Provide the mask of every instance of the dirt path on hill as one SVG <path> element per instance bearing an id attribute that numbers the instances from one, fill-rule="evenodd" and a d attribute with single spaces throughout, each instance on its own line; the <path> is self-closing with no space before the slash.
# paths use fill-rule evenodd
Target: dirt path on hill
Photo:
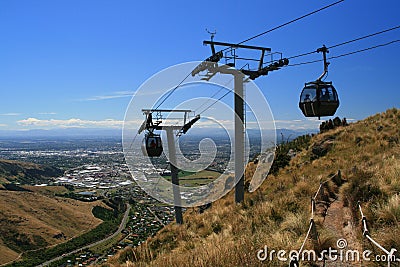
<path id="1" fill-rule="evenodd" d="M 350 267 L 361 266 L 361 261 L 354 261 L 350 258 L 347 260 L 345 255 L 347 251 L 352 250 L 357 250 L 360 254 L 360 259 L 362 256 L 362 246 L 357 239 L 357 234 L 358 228 L 353 222 L 350 208 L 344 206 L 343 201 L 339 195 L 338 199 L 333 201 L 330 205 L 327 210 L 325 219 L 323 225 L 334 237 L 334 241 L 335 249 L 343 251 L 343 260 L 340 260 L 341 257 L 339 252 L 338 259 L 337 261 L 327 260 L 324 266 L 322 263 L 321 266 L 332 267 L 340 266 L 345 267 Z M 345 240 L 346 242 L 342 247 L 342 249 L 339 249 L 338 243 Z"/>

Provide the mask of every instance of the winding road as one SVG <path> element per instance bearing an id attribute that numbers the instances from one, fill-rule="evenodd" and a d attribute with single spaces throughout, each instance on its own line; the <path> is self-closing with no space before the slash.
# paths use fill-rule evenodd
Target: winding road
<path id="1" fill-rule="evenodd" d="M 46 266 L 67 256 L 69 256 L 77 253 L 83 250 L 91 248 L 101 244 L 115 237 L 120 234 L 125 227 L 129 217 L 129 213 L 131 208 L 131 205 L 127 203 L 127 208 L 125 212 L 124 216 L 118 229 L 118 230 L 111 235 L 101 240 L 97 241 L 93 243 L 64 254 L 61 256 L 54 258 L 39 265 L 36 267 L 41 267 Z"/>

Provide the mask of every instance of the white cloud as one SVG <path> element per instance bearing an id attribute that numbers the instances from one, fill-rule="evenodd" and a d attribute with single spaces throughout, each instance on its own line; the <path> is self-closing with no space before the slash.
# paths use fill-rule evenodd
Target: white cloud
<path id="1" fill-rule="evenodd" d="M 107 119 L 103 120 L 85 120 L 74 118 L 63 120 L 56 119 L 44 120 L 39 119 L 35 118 L 28 118 L 26 119 L 17 121 L 18 124 L 22 126 L 37 128 L 122 128 L 123 122 L 122 120 Z"/>
<path id="2" fill-rule="evenodd" d="M 201 120 L 195 123 L 194 126 L 194 127 L 205 128 L 219 128 L 230 129 L 234 129 L 234 122 L 231 120 L 224 120 L 221 119 L 219 120 L 214 119 L 213 121 L 211 117 L 207 119 L 209 120 Z"/>
<path id="3" fill-rule="evenodd" d="M 0 127 L 7 127 L 9 125 L 4 124 L 0 124 Z"/>
<path id="4" fill-rule="evenodd" d="M 309 118 L 311 119 L 298 120 L 300 119 L 288 120 L 275 120 L 276 128 L 284 128 L 293 130 L 308 129 L 318 129 L 321 122 L 321 121 L 316 118 Z"/>
<path id="5" fill-rule="evenodd" d="M 123 120 L 108 119 L 102 120 L 85 120 L 77 118 L 72 118 L 63 120 L 61 119 L 41 119 L 30 117 L 16 122 L 21 126 L 29 128 L 41 128 L 45 129 L 60 128 L 112 128 L 121 129 L 124 124 Z M 317 129 L 321 121 L 314 119 L 310 119 L 300 120 L 296 119 L 294 120 L 275 120 L 276 128 L 283 128 L 295 130 L 302 129 Z M 196 128 L 224 128 L 230 130 L 234 129 L 234 124 L 233 120 L 216 120 L 212 118 L 208 118 L 208 120 L 200 120 L 195 125 Z M 251 129 L 253 128 L 272 129 L 273 127 L 272 121 L 262 122 L 248 121 L 246 128 Z M 125 128 L 130 129 L 137 130 L 143 121 L 139 119 L 125 122 Z M 0 124 L 0 127 L 5 127 L 5 124 Z"/>
<path id="6" fill-rule="evenodd" d="M 17 116 L 21 115 L 21 113 L 17 113 L 11 112 L 10 113 L 6 113 L 0 114 L 2 116 Z"/>
<path id="7" fill-rule="evenodd" d="M 246 121 L 246 129 L 260 129 L 267 130 L 274 129 L 274 125 L 277 128 L 282 128 L 294 130 L 314 129 L 318 129 L 321 121 L 315 118 L 308 119 L 303 119 L 305 120 L 297 119 L 290 120 L 260 121 L 250 120 Z M 220 128 L 222 127 L 226 129 L 230 130 L 234 129 L 234 120 L 224 120 L 222 119 L 218 120 L 209 116 L 206 121 L 203 119 L 198 122 L 196 122 L 195 127 L 206 128 Z"/>
<path id="8" fill-rule="evenodd" d="M 80 100 L 83 101 L 94 101 L 111 99 L 128 97 L 132 97 L 134 93 L 134 91 L 118 91 L 108 95 L 103 95 L 95 96 Z"/>

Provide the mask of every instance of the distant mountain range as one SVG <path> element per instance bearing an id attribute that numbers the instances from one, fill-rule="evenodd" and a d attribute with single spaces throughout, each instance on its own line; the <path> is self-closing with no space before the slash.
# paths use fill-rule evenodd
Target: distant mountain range
<path id="1" fill-rule="evenodd" d="M 54 129 L 46 130 L 42 129 L 26 130 L 4 130 L 0 131 L 0 137 L 69 137 L 74 136 L 78 137 L 80 136 L 85 137 L 108 136 L 113 137 L 117 137 L 122 135 L 122 129 L 107 129 L 101 128 L 103 129 L 85 128 L 67 128 L 65 129 Z"/>
<path id="2" fill-rule="evenodd" d="M 56 137 L 122 137 L 122 129 L 111 129 L 77 128 L 68 128 L 66 129 L 57 129 L 45 130 L 41 129 L 27 130 L 4 130 L 0 131 L 0 137 L 7 138 L 13 138 Z M 318 131 L 315 129 L 304 129 L 300 130 L 282 129 L 276 129 L 277 140 L 280 141 L 283 134 L 283 139 L 285 140 L 289 138 L 291 139 L 297 136 L 311 133 L 315 133 Z M 225 135 L 226 131 L 222 129 L 194 128 L 189 130 L 187 136 L 192 135 L 210 135 L 210 133 L 214 136 Z M 255 135 L 259 135 L 259 131 L 250 129 L 248 132 L 250 136 Z M 263 132 L 268 136 L 273 136 L 273 130 L 268 130 Z"/>

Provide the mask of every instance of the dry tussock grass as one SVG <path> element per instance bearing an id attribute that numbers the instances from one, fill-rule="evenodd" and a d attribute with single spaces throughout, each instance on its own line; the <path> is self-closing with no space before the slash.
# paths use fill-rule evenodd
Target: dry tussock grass
<path id="1" fill-rule="evenodd" d="M 57 198 L 44 196 L 36 193 L 26 192 L 0 191 L 0 223 L 1 227 L 0 232 L 3 237 L 7 234 L 5 231 L 12 231 L 25 234 L 30 238 L 34 236 L 40 236 L 49 244 L 61 243 L 67 241 L 63 239 L 55 239 L 53 236 L 60 233 L 64 233 L 67 239 L 77 236 L 94 228 L 102 221 L 94 217 L 91 212 L 94 205 L 102 205 L 101 202 L 86 203 L 70 199 Z M 14 254 L 6 248 L 4 243 L 0 241 L 0 252 L 5 253 L 0 255 L 10 255 Z M 4 257 L 0 256 L 0 264 Z"/>
<path id="2" fill-rule="evenodd" d="M 308 228 L 310 215 L 310 198 L 317 190 L 320 182 L 330 177 L 340 169 L 345 182 L 342 186 L 330 181 L 324 191 L 324 197 L 328 198 L 338 194 L 353 211 L 354 222 L 359 223 L 359 216 L 357 208 L 357 201 L 362 201 L 374 236 L 379 236 L 378 240 L 389 247 L 396 247 L 400 250 L 400 199 L 398 195 L 400 191 L 400 110 L 392 109 L 344 128 L 340 127 L 314 137 L 309 149 L 302 151 L 291 161 L 290 165 L 281 170 L 277 175 L 270 175 L 256 192 L 246 194 L 245 203 L 238 205 L 233 203 L 233 192 L 229 193 L 226 197 L 215 202 L 210 210 L 198 215 L 194 209 L 188 210 L 184 216 L 185 224 L 181 226 L 173 224 L 167 226 L 156 235 L 139 247 L 122 251 L 118 256 L 110 260 L 107 266 L 266 266 L 256 258 L 257 251 L 267 245 L 269 249 L 284 249 L 288 251 L 300 247 Z M 336 242 L 331 233 L 323 228 L 321 222 L 322 218 L 317 217 L 317 225 L 320 235 L 320 249 L 331 246 Z M 312 150 L 313 146 L 328 142 L 330 147 L 325 156 L 317 157 Z M 255 164 L 249 164 L 246 173 L 246 177 L 255 171 Z M 279 262 L 268 262 L 268 266 L 281 266 Z M 305 246 L 311 248 L 311 241 Z"/>
<path id="3" fill-rule="evenodd" d="M 0 258 L 0 266 L 1 264 L 5 264 L 9 262 L 10 262 L 18 257 L 19 254 L 16 252 L 10 249 L 4 244 L 2 240 L 0 240 L 0 253 L 1 257 Z"/>

